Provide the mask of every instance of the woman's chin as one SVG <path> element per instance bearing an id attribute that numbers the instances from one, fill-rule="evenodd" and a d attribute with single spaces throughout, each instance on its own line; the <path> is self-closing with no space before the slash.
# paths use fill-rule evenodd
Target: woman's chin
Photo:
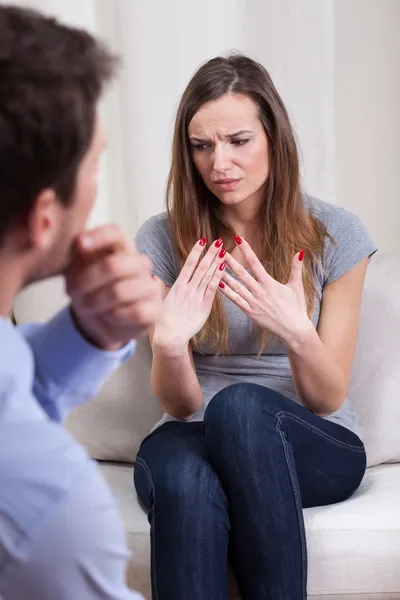
<path id="1" fill-rule="evenodd" d="M 232 192 L 227 192 L 223 193 L 219 192 L 217 196 L 221 203 L 228 206 L 237 205 L 245 201 L 247 197 L 243 197 L 243 194 L 236 193 Z"/>

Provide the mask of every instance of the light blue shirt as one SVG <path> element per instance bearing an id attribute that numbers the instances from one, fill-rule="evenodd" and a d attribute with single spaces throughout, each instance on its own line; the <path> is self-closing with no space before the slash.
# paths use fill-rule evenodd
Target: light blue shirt
<path id="1" fill-rule="evenodd" d="M 69 309 L 65 309 L 46 325 L 16 327 L 0 317 L 0 599 L 6 600 L 139 600 L 139 596 L 125 587 L 125 572 L 128 555 L 123 528 L 115 502 L 95 463 L 60 424 L 72 408 L 95 396 L 108 376 L 134 351 L 133 342 L 118 352 L 106 352 L 93 347 L 80 336 L 72 321 Z"/>

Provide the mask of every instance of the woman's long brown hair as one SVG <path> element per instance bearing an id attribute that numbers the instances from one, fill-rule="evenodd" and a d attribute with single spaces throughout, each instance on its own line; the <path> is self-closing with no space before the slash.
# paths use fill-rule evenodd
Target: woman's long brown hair
<path id="1" fill-rule="evenodd" d="M 308 314 L 313 312 L 315 293 L 312 266 L 315 261 L 319 263 L 322 256 L 326 231 L 321 222 L 310 214 L 304 206 L 301 191 L 298 153 L 295 138 L 286 109 L 268 73 L 263 66 L 249 58 L 241 55 L 234 55 L 227 57 L 218 57 L 208 61 L 193 76 L 182 97 L 176 117 L 172 154 L 172 162 L 167 185 L 167 205 L 172 235 L 182 265 L 196 241 L 205 236 L 209 242 L 220 237 L 224 240 L 225 247 L 233 246 L 233 232 L 220 215 L 220 201 L 207 189 L 194 164 L 188 134 L 188 127 L 193 117 L 203 104 L 216 100 L 227 94 L 240 94 L 251 98 L 258 107 L 260 119 L 268 137 L 270 148 L 270 172 L 265 188 L 265 194 L 260 216 L 259 241 L 256 251 L 260 260 L 270 275 L 283 284 L 288 283 L 293 257 L 301 249 L 305 250 L 303 278 Z M 197 351 L 203 342 L 212 343 L 218 353 L 227 353 L 229 349 L 228 327 L 221 296 L 217 294 L 210 317 L 198 336 L 191 341 Z M 264 332 L 260 336 L 260 354 L 269 342 L 270 336 Z"/>

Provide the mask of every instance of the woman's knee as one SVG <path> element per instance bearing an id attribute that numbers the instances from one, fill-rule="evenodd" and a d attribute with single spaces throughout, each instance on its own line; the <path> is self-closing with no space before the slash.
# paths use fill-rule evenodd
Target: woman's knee
<path id="1" fill-rule="evenodd" d="M 237 427 L 243 427 L 244 423 L 256 422 L 261 418 L 266 419 L 270 418 L 276 421 L 276 414 L 284 410 L 287 399 L 277 392 L 269 388 L 255 384 L 239 383 L 223 389 L 212 399 L 207 407 L 205 414 L 205 428 L 211 430 L 222 433 Z"/>
<path id="2" fill-rule="evenodd" d="M 169 515 L 176 514 L 183 518 L 196 511 L 196 513 L 206 507 L 211 497 L 217 498 L 223 502 L 224 494 L 218 477 L 211 465 L 204 457 L 196 456 L 183 452 L 180 456 L 172 457 L 168 464 L 163 464 L 162 468 L 150 470 L 148 466 L 143 459 L 139 459 L 135 468 L 135 485 L 139 498 L 148 510 L 156 507 L 158 515 L 165 509 Z"/>
<path id="3" fill-rule="evenodd" d="M 137 457 L 134 469 L 133 476 L 135 489 L 140 502 L 144 508 L 148 511 L 152 509 L 154 502 L 154 485 L 151 473 L 145 461 L 139 457 Z"/>

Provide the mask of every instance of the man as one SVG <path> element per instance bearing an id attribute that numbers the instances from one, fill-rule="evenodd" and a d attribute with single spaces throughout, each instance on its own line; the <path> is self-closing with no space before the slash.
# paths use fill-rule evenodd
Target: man
<path id="1" fill-rule="evenodd" d="M 113 498 L 94 464 L 59 423 L 73 407 L 94 396 L 110 373 L 133 352 L 135 340 L 157 319 L 161 306 L 161 295 L 151 276 L 151 266 L 113 225 L 84 233 L 85 223 L 95 199 L 98 162 L 104 143 L 101 125 L 95 110 L 103 88 L 115 72 L 115 59 L 86 32 L 70 28 L 34 12 L 8 6 L 0 8 L 0 419 L 0 597 L 4 600 L 126 600 L 138 597 L 124 586 L 127 551 L 122 527 Z M 64 274 L 71 305 L 45 326 L 30 326 L 18 331 L 7 319 L 17 293 L 25 284 L 57 274 Z"/>

